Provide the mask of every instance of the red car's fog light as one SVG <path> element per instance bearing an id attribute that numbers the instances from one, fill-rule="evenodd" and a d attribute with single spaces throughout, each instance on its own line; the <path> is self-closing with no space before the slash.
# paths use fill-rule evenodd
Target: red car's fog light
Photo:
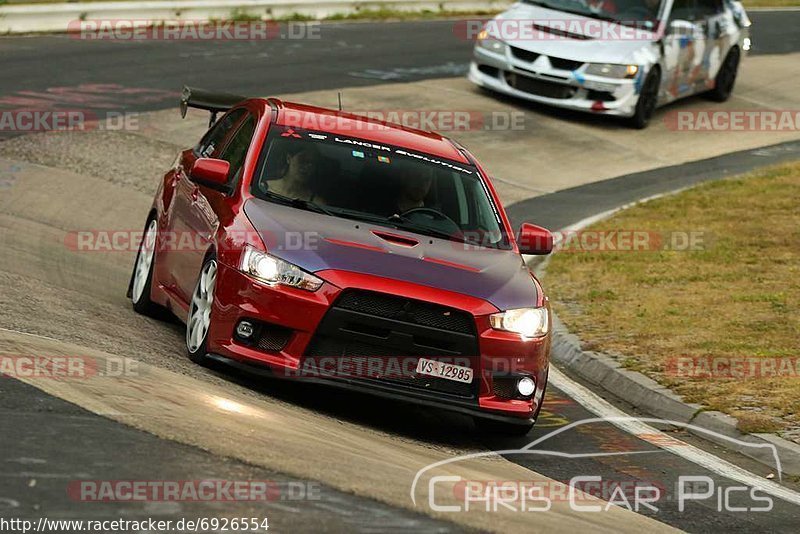
<path id="1" fill-rule="evenodd" d="M 518 380 L 516 385 L 517 391 L 520 396 L 526 397 L 530 397 L 534 392 L 536 387 L 535 382 L 532 378 L 528 377 L 523 377 Z"/>
<path id="2" fill-rule="evenodd" d="M 237 325 L 236 332 L 237 336 L 243 339 L 250 339 L 254 333 L 254 329 L 253 324 L 248 321 L 244 320 Z"/>
<path id="3" fill-rule="evenodd" d="M 495 396 L 500 399 L 511 400 L 511 399 L 522 400 L 528 400 L 534 395 L 536 388 L 536 381 L 534 377 L 526 375 L 512 375 L 494 374 L 492 380 L 493 384 L 492 389 Z"/>
<path id="4" fill-rule="evenodd" d="M 293 332 L 291 329 L 282 326 L 250 319 L 242 319 L 237 324 L 234 330 L 234 340 L 240 343 L 262 351 L 271 352 L 282 351 L 289 341 Z"/>

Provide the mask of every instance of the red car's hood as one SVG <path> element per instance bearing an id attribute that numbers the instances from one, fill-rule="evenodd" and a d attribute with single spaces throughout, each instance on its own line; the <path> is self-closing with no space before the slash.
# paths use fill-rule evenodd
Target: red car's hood
<path id="1" fill-rule="evenodd" d="M 463 243 L 431 237 L 364 222 L 329 216 L 256 199 L 249 199 L 244 206 L 245 213 L 262 238 L 269 253 L 313 273 L 328 270 L 336 270 L 362 273 L 424 285 L 484 299 L 501 310 L 535 306 L 537 299 L 536 288 L 520 255 L 508 250 L 466 248 Z"/>

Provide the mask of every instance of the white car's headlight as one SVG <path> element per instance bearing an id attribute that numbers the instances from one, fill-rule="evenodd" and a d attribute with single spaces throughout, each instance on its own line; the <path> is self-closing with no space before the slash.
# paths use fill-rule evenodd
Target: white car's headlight
<path id="1" fill-rule="evenodd" d="M 634 78 L 639 71 L 639 65 L 601 64 L 590 63 L 585 70 L 585 74 L 621 79 L 628 78 Z"/>
<path id="2" fill-rule="evenodd" d="M 490 37 L 486 30 L 482 30 L 477 37 L 477 45 L 480 47 L 495 53 L 501 54 L 505 54 L 506 45 L 503 41 Z"/>
<path id="3" fill-rule="evenodd" d="M 545 336 L 548 332 L 549 324 L 548 310 L 545 306 L 540 308 L 524 308 L 508 310 L 504 312 L 497 313 L 490 316 L 490 323 L 493 328 L 518 333 L 524 338 L 533 338 Z"/>
<path id="4" fill-rule="evenodd" d="M 245 246 L 240 268 L 242 272 L 251 276 L 262 282 L 270 285 L 281 284 L 314 292 L 322 286 L 323 280 L 309 273 L 290 263 L 255 249 L 249 246 Z"/>

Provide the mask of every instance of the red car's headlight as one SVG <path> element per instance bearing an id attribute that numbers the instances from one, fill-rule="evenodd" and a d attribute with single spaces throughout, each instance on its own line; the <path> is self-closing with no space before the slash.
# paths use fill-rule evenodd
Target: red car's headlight
<path id="1" fill-rule="evenodd" d="M 309 273 L 290 263 L 245 245 L 245 247 L 240 266 L 241 271 L 268 285 L 280 284 L 310 291 L 315 291 L 322 286 L 323 280 Z"/>
<path id="2" fill-rule="evenodd" d="M 493 328 L 518 333 L 525 339 L 534 338 L 545 336 L 548 332 L 549 324 L 548 307 L 542 307 L 540 308 L 526 308 L 514 309 L 494 314 L 490 316 L 490 323 Z"/>

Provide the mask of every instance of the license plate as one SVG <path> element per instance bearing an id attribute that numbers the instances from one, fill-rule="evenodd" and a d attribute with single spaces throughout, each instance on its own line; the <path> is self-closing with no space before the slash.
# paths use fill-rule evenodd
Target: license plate
<path id="1" fill-rule="evenodd" d="M 473 376 L 473 369 L 463 366 L 456 365 L 428 359 L 420 358 L 417 365 L 416 370 L 417 374 L 425 375 L 455 381 L 467 383 L 471 383 Z"/>

